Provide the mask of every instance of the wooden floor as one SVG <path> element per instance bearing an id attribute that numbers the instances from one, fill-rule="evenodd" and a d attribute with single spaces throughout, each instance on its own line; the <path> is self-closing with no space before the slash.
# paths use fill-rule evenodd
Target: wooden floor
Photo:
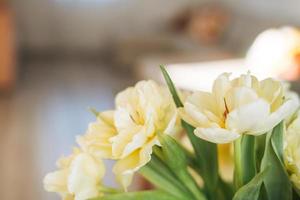
<path id="1" fill-rule="evenodd" d="M 44 192 L 42 182 L 43 177 L 47 171 L 51 171 L 55 169 L 55 161 L 60 155 L 69 153 L 74 142 L 74 137 L 79 134 L 84 133 L 89 122 L 94 120 L 94 116 L 87 111 L 88 106 L 94 107 L 100 110 L 110 109 L 113 105 L 114 95 L 120 90 L 134 82 L 131 76 L 113 69 L 97 62 L 88 62 L 75 60 L 37 61 L 32 60 L 20 66 L 20 79 L 16 90 L 12 95 L 6 96 L 0 96 L 0 187 L 1 200 L 52 200 L 59 199 L 55 194 L 51 194 Z M 109 184 L 114 184 L 109 173 L 105 181 Z"/>

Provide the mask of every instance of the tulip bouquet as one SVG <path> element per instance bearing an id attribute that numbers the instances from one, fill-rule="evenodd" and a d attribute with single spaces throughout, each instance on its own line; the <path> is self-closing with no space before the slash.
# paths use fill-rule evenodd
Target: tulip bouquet
<path id="1" fill-rule="evenodd" d="M 115 101 L 115 109 L 103 112 L 93 112 L 96 116 L 96 121 L 90 124 L 85 135 L 76 137 L 78 146 L 74 148 L 72 155 L 60 159 L 57 164 L 59 170 L 45 175 L 44 184 L 47 191 L 59 193 L 64 200 L 84 200 L 88 199 L 101 200 L 249 200 L 289 200 L 300 199 L 300 115 L 297 111 L 299 106 L 298 96 L 292 92 L 282 83 L 270 78 L 260 81 L 249 73 L 234 79 L 230 79 L 230 74 L 226 73 L 220 75 L 215 81 L 210 92 L 196 91 L 192 93 L 177 90 L 171 80 L 163 65 L 161 69 L 168 87 L 158 85 L 153 81 L 142 81 L 118 94 Z M 121 188 L 112 188 L 107 186 L 102 182 L 105 172 L 103 159 L 111 159 L 116 161 L 112 170 Z M 127 191 L 135 173 L 138 173 L 153 185 L 153 189 L 141 191 Z M 222 175 L 220 161 L 225 157 L 231 157 L 234 170 L 231 179 L 225 180 Z M 229 151 L 220 148 L 224 143 Z"/>

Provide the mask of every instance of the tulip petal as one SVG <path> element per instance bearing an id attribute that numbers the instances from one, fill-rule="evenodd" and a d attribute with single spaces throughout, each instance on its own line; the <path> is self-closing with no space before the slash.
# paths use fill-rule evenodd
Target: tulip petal
<path id="1" fill-rule="evenodd" d="M 113 136 L 110 140 L 112 143 L 112 153 L 114 157 L 120 157 L 127 144 L 133 140 L 133 136 L 137 133 L 141 131 L 142 127 L 134 123 L 133 120 L 128 112 L 123 108 L 120 108 L 115 111 L 114 119 L 115 117 L 115 125 L 118 131 L 118 133 L 114 138 Z"/>
<path id="2" fill-rule="evenodd" d="M 255 76 L 252 76 L 249 72 L 246 74 L 244 74 L 239 77 L 236 78 L 231 81 L 232 87 L 248 87 L 256 90 L 257 91 L 259 90 L 260 84 L 260 83 Z"/>
<path id="3" fill-rule="evenodd" d="M 185 108 L 181 108 L 183 107 L 179 108 L 178 107 L 178 112 L 181 119 L 185 121 L 191 125 L 195 127 L 199 126 L 198 125 L 197 121 L 193 119 L 191 115 L 190 117 L 190 114 L 185 111 Z"/>
<path id="4" fill-rule="evenodd" d="M 225 95 L 227 92 L 231 87 L 231 82 L 229 78 L 230 74 L 231 73 L 223 73 L 215 80 L 213 85 L 212 92 L 217 102 L 218 109 L 223 110 L 224 108 L 224 99 Z"/>
<path id="5" fill-rule="evenodd" d="M 270 107 L 268 103 L 264 100 L 263 99 L 259 99 L 259 100 L 253 102 L 242 106 L 234 110 L 228 114 L 226 121 L 226 128 L 230 130 L 233 130 L 239 133 L 253 132 L 257 132 L 269 115 L 270 111 Z"/>
<path id="6" fill-rule="evenodd" d="M 186 102 L 184 106 L 184 110 L 186 114 L 182 116 L 184 120 L 185 120 L 195 126 L 202 126 L 206 124 L 210 123 L 210 122 L 206 115 L 199 110 L 199 108 L 193 104 Z M 189 117 L 184 117 L 187 116 Z"/>
<path id="7" fill-rule="evenodd" d="M 299 102 L 298 98 L 294 97 L 287 100 L 274 112 L 272 113 L 271 114 L 257 131 L 260 134 L 262 134 L 272 129 L 283 120 L 287 118 L 287 117 L 291 115 L 297 110 L 299 106 Z"/>
<path id="8" fill-rule="evenodd" d="M 73 161 L 70 168 L 70 173 L 68 179 L 68 189 L 71 193 L 75 194 L 75 200 L 82 200 L 97 197 L 99 193 L 98 189 L 98 185 L 101 183 L 101 179 L 102 179 L 105 173 L 105 170 L 104 165 L 102 161 L 95 158 L 88 154 L 83 153 L 79 155 L 73 160 Z"/>
<path id="9" fill-rule="evenodd" d="M 229 143 L 235 140 L 240 137 L 240 134 L 239 134 L 235 132 L 220 128 L 216 128 L 215 127 L 211 128 L 196 128 L 194 131 L 195 135 L 204 140 L 214 143 L 222 144 L 227 143 Z"/>
<path id="10" fill-rule="evenodd" d="M 172 134 L 170 135 L 177 133 L 179 128 L 177 128 L 179 117 L 178 119 L 178 114 L 176 111 L 170 119 L 168 124 L 163 133 L 166 134 Z"/>
<path id="11" fill-rule="evenodd" d="M 152 150 L 153 146 L 158 145 L 160 145 L 160 143 L 157 137 L 155 137 L 149 141 L 141 150 L 140 155 L 140 165 L 142 166 L 149 162 L 151 158 Z"/>
<path id="12" fill-rule="evenodd" d="M 215 97 L 210 93 L 206 92 L 202 92 L 198 91 L 199 92 L 196 92 L 192 95 L 188 97 L 186 104 L 191 104 L 194 106 L 193 107 L 189 109 L 195 109 L 199 110 L 202 114 L 206 116 L 206 118 L 210 121 L 216 121 L 220 124 L 222 123 L 221 120 L 222 122 L 221 117 L 222 119 L 223 115 L 225 107 L 220 111 L 216 105 L 217 102 Z M 223 102 L 224 105 L 224 100 L 222 100 Z"/>
<path id="13" fill-rule="evenodd" d="M 192 95 L 187 98 L 187 102 L 188 102 L 198 107 L 202 110 L 206 110 L 215 111 L 218 109 L 214 107 L 215 103 L 215 100 L 212 94 L 211 93 L 198 91 L 198 92 L 193 93 Z"/>
<path id="14" fill-rule="evenodd" d="M 132 128 L 130 127 L 135 126 L 135 124 L 132 117 L 129 112 L 125 109 L 120 107 L 115 112 L 114 117 L 115 125 L 118 131 L 122 130 L 123 129 Z"/>
<path id="15" fill-rule="evenodd" d="M 144 130 L 143 129 L 138 133 L 137 133 L 133 136 L 132 141 L 128 143 L 124 149 L 121 157 L 123 158 L 125 157 L 134 151 L 141 147 L 145 144 L 147 140 L 147 136 Z"/>
<path id="16" fill-rule="evenodd" d="M 142 81 L 136 84 L 135 88 L 138 94 L 140 104 L 142 108 L 145 108 L 149 106 L 149 104 L 154 107 L 157 107 L 162 104 L 162 102 L 166 99 L 162 98 L 163 92 L 162 94 L 160 88 L 154 81 L 148 80 L 150 81 Z"/>
<path id="17" fill-rule="evenodd" d="M 111 144 L 109 140 L 111 138 L 105 138 L 98 134 L 87 134 L 85 135 L 76 137 L 76 140 L 78 144 L 82 149 L 83 151 L 92 153 L 102 158 L 110 159 L 113 157 L 112 154 L 112 148 Z"/>
<path id="18" fill-rule="evenodd" d="M 133 87 L 130 87 L 117 94 L 115 101 L 116 107 L 125 107 L 129 109 L 130 109 L 131 106 L 136 106 L 138 101 L 138 97 L 136 91 Z"/>
<path id="19" fill-rule="evenodd" d="M 226 104 L 229 110 L 230 111 L 252 102 L 258 99 L 258 95 L 257 95 L 256 91 L 251 88 L 245 87 L 235 87 L 237 88 L 233 88 L 228 91 L 224 100 L 225 102 L 226 100 Z"/>
<path id="20" fill-rule="evenodd" d="M 114 125 L 114 111 L 112 110 L 107 110 L 109 111 L 105 111 L 100 113 L 99 112 L 98 121 L 103 121 L 103 123 L 107 123 L 106 124 L 111 126 L 112 128 Z"/>
<path id="21" fill-rule="evenodd" d="M 107 111 L 109 112 L 106 112 L 100 113 L 98 118 L 96 122 L 92 123 L 89 124 L 89 127 L 87 132 L 85 135 L 77 136 L 76 140 L 79 145 L 82 149 L 83 151 L 92 153 L 103 158 L 108 158 L 108 159 L 112 158 L 112 145 L 110 139 L 116 135 L 116 130 L 114 126 L 113 125 L 113 112 Z"/>
<path id="22" fill-rule="evenodd" d="M 153 107 L 148 106 L 146 110 L 146 115 L 144 121 L 145 119 L 144 125 L 145 129 L 145 133 L 148 137 L 152 137 L 155 133 L 155 119 L 156 113 Z"/>
<path id="23" fill-rule="evenodd" d="M 113 168 L 113 171 L 116 176 L 117 181 L 120 183 L 125 190 L 130 184 L 134 173 L 139 166 L 140 162 L 139 154 L 139 150 L 136 150 L 136 151 L 124 158 L 116 162 Z"/>
<path id="24" fill-rule="evenodd" d="M 260 92 L 261 92 L 260 96 L 264 98 L 271 104 L 273 104 L 279 96 L 280 97 L 281 97 L 282 89 L 282 84 L 278 81 L 276 81 L 270 78 L 266 79 L 265 79 L 260 82 Z"/>
<path id="25" fill-rule="evenodd" d="M 140 149 L 135 151 L 126 157 L 120 160 L 118 160 L 114 166 L 113 171 L 116 176 L 117 181 L 122 185 L 125 190 L 130 184 L 131 183 L 134 172 L 135 172 L 150 161 L 152 152 L 152 147 L 159 144 L 157 137 L 155 137 Z"/>
<path id="26" fill-rule="evenodd" d="M 44 187 L 46 191 L 53 192 L 58 192 L 63 194 L 68 192 L 67 185 L 68 170 L 61 170 L 57 171 L 47 174 L 44 179 Z"/>
<path id="27" fill-rule="evenodd" d="M 128 144 L 129 143 L 133 140 L 134 135 L 139 132 L 142 128 L 143 127 L 136 126 L 132 126 L 134 127 L 130 127 L 130 129 L 126 129 L 124 130 L 114 137 L 113 136 L 110 140 L 112 144 L 112 151 L 113 157 L 118 158 L 122 156 L 124 150 Z"/>

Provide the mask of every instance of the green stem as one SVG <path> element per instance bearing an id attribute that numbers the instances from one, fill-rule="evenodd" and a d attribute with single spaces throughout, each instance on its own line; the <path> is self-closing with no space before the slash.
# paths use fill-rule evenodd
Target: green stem
<path id="1" fill-rule="evenodd" d="M 246 184 L 255 176 L 257 172 L 256 167 L 256 160 L 255 141 L 255 137 L 251 135 L 243 135 L 242 137 L 234 142 L 234 151 L 235 169 L 234 176 L 235 185 L 236 189 L 238 189 L 242 186 Z"/>
<path id="2" fill-rule="evenodd" d="M 255 137 L 255 141 L 256 157 L 256 165 L 257 169 L 259 169 L 261 165 L 261 163 L 264 153 L 265 149 L 266 139 L 267 133 L 265 134 L 261 134 L 263 135 L 257 136 Z"/>
<path id="3" fill-rule="evenodd" d="M 242 184 L 241 183 L 241 160 L 240 162 L 241 156 L 241 138 L 240 138 L 234 141 L 234 185 L 236 189 L 236 192 L 239 189 Z"/>

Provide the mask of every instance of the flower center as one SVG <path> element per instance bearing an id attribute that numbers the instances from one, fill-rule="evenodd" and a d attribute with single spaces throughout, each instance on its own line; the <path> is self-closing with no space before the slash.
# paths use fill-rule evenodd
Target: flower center
<path id="1" fill-rule="evenodd" d="M 224 118 L 225 119 L 226 119 L 229 112 L 228 106 L 227 105 L 225 97 L 224 100 L 225 110 L 223 114 Z"/>

